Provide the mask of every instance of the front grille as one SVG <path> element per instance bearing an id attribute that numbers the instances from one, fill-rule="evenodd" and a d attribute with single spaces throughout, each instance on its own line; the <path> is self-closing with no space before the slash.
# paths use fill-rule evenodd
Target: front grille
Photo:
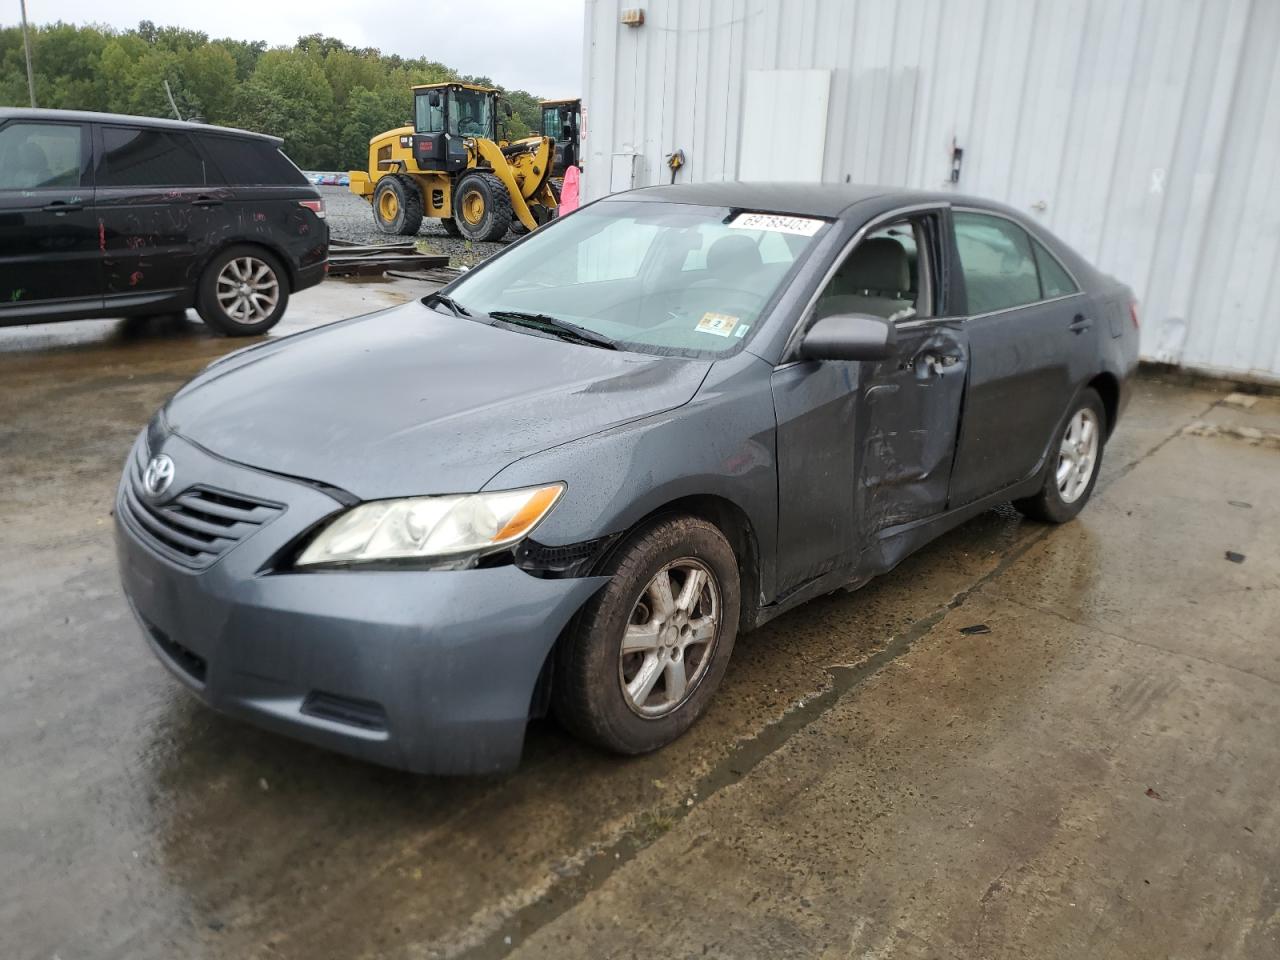
<path id="1" fill-rule="evenodd" d="M 191 569 L 206 569 L 231 548 L 282 512 L 283 506 L 199 485 L 188 488 L 167 503 L 158 504 L 151 501 L 145 491 L 142 479 L 146 464 L 145 453 L 140 449 L 131 464 L 123 498 L 123 513 L 134 533 L 145 543 L 162 556 Z"/>

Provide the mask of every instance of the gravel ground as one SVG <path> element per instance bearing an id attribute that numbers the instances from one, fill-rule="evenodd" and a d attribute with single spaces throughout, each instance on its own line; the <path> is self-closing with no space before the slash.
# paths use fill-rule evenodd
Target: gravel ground
<path id="1" fill-rule="evenodd" d="M 320 186 L 319 189 L 325 201 L 329 226 L 333 238 L 361 243 L 382 243 L 397 239 L 382 233 L 376 228 L 370 204 L 350 192 L 346 187 Z M 423 223 L 418 236 L 419 246 L 423 252 L 450 256 L 450 266 L 475 265 L 503 248 L 506 243 L 475 243 L 452 237 L 445 233 L 438 220 L 427 218 Z"/>

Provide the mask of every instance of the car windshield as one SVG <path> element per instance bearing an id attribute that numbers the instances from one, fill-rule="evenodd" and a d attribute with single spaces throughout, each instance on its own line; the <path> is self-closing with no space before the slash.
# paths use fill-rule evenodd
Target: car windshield
<path id="1" fill-rule="evenodd" d="M 504 255 L 470 273 L 451 287 L 448 294 L 458 305 L 474 314 L 524 313 L 549 317 L 609 339 L 621 348 L 651 353 L 705 357 L 729 353 L 751 336 L 770 300 L 827 224 L 824 220 L 736 211 L 721 207 L 639 201 L 607 201 L 591 205 L 543 228 Z"/>
<path id="2" fill-rule="evenodd" d="M 487 138 L 493 136 L 492 119 L 492 94 L 464 89 L 451 89 L 448 116 L 450 133 L 458 136 Z"/>

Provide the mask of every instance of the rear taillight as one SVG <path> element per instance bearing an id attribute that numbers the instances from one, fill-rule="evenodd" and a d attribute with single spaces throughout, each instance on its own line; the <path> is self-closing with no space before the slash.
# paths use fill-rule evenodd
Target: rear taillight
<path id="1" fill-rule="evenodd" d="M 322 198 L 313 200 L 303 200 L 299 201 L 300 206 L 304 207 L 310 210 L 320 219 L 325 219 L 326 215 L 325 202 Z"/>
<path id="2" fill-rule="evenodd" d="M 1140 329 L 1140 322 L 1137 303 L 1136 301 L 1131 301 L 1129 305 L 1129 310 L 1131 321 L 1135 330 Z"/>

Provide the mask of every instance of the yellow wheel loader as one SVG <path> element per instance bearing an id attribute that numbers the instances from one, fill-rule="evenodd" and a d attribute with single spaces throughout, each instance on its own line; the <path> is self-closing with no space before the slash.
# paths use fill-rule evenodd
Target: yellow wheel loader
<path id="1" fill-rule="evenodd" d="M 349 190 L 371 202 L 375 221 L 382 233 L 416 236 L 424 217 L 438 218 L 448 233 L 475 241 L 497 241 L 515 226 L 531 231 L 555 215 L 558 199 L 551 183 L 556 144 L 550 137 L 536 136 L 509 143 L 498 141 L 497 110 L 500 104 L 496 90 L 462 82 L 414 86 L 414 124 L 385 132 L 369 140 L 368 171 L 351 171 Z M 510 104 L 500 102 L 510 117 Z"/>
<path id="2" fill-rule="evenodd" d="M 567 167 L 573 165 L 580 166 L 581 99 L 576 99 L 540 101 L 542 120 L 542 133 L 555 142 L 555 152 L 552 177 L 562 178 Z"/>

